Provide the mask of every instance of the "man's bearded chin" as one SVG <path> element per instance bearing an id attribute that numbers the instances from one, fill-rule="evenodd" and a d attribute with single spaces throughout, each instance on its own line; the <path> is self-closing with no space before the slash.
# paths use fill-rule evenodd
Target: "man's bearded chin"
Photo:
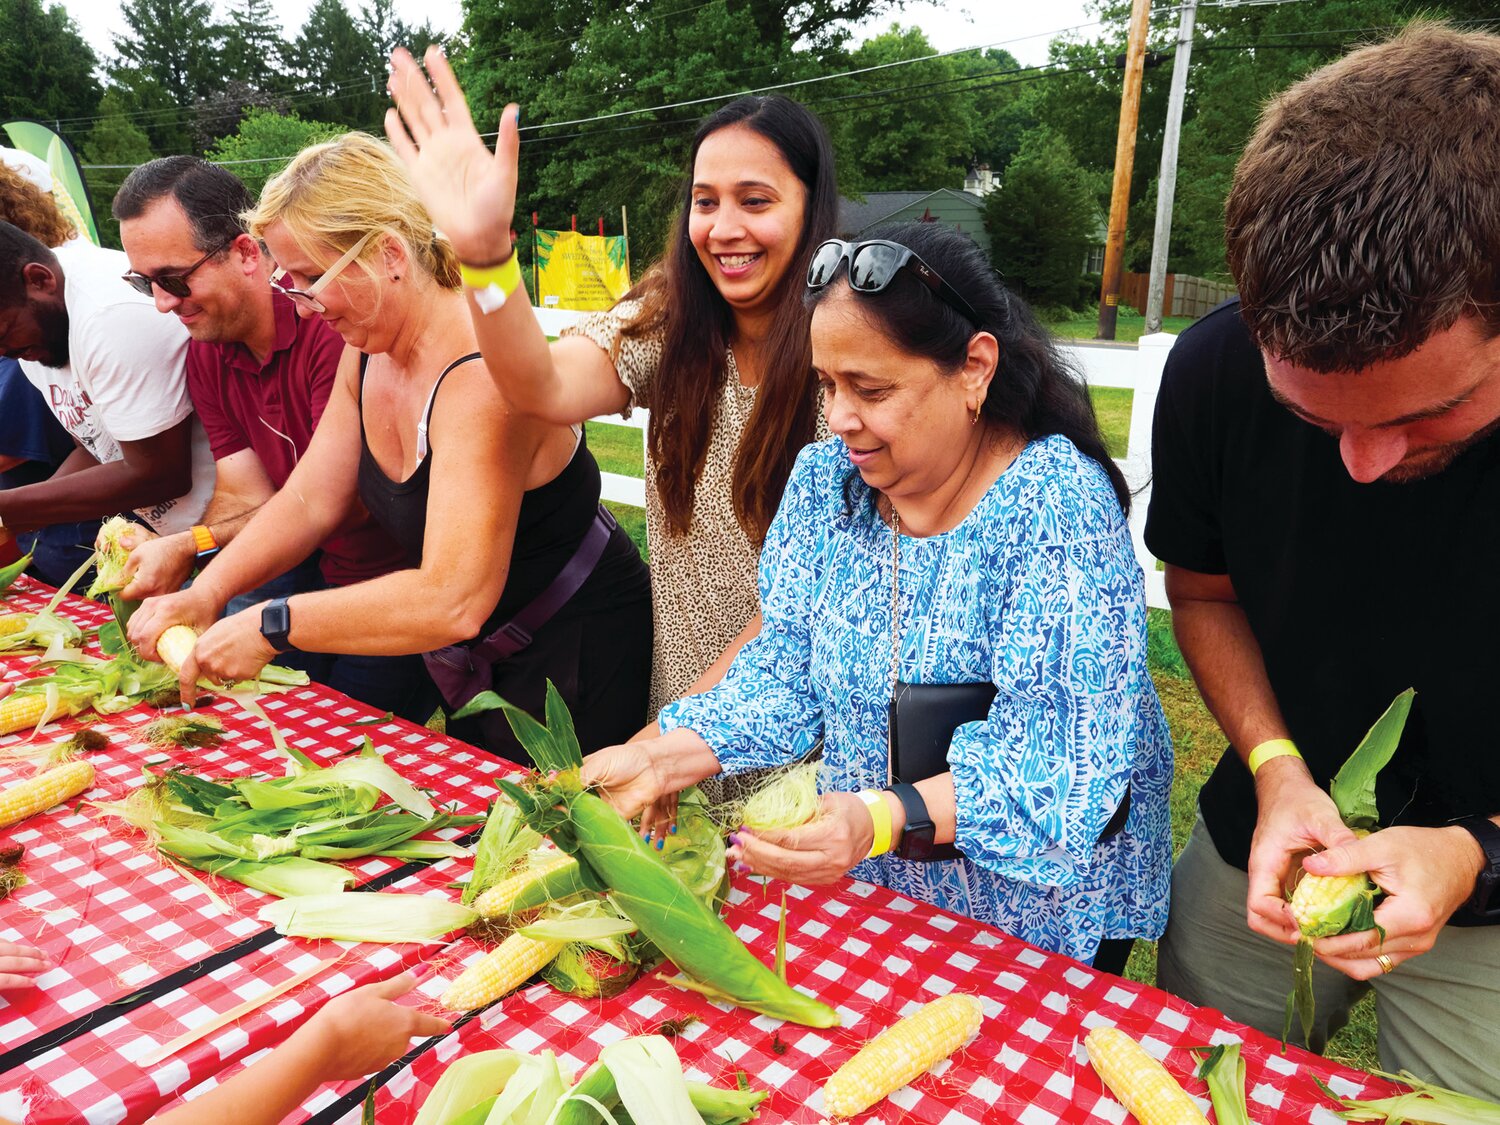
<path id="1" fill-rule="evenodd" d="M 63 368 L 69 365 L 69 318 L 65 306 L 39 305 L 35 310 L 35 315 L 42 337 L 42 346 L 46 353 L 38 362 L 48 367 Z"/>

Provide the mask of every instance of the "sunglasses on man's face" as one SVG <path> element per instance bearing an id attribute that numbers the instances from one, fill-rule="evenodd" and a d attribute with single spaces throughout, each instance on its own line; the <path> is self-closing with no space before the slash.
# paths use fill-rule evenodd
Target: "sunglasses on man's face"
<path id="1" fill-rule="evenodd" d="M 123 280 L 139 293 L 148 297 L 153 296 L 153 286 L 178 299 L 187 299 L 192 294 L 187 279 L 211 258 L 229 247 L 236 240 L 232 238 L 208 252 L 186 269 L 174 272 L 161 272 L 149 275 L 133 271 L 121 276 Z"/>
<path id="2" fill-rule="evenodd" d="M 326 313 L 326 307 L 318 298 L 318 294 L 335 279 L 356 257 L 377 231 L 369 231 L 351 247 L 320 277 L 305 290 L 284 286 L 272 281 L 270 287 L 289 298 L 298 306 L 316 314 Z"/>
<path id="3" fill-rule="evenodd" d="M 911 273 L 926 285 L 942 300 L 978 328 L 982 327 L 982 320 L 967 300 L 909 248 L 888 240 L 872 240 L 854 243 L 832 238 L 818 246 L 812 255 L 807 276 L 807 288 L 816 290 L 823 288 L 832 281 L 841 265 L 848 260 L 848 283 L 856 292 L 877 293 L 887 288 L 902 269 Z"/>

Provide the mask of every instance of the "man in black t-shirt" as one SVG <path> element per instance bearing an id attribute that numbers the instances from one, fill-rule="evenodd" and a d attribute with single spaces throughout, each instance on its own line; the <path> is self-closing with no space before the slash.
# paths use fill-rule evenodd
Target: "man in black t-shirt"
<path id="1" fill-rule="evenodd" d="M 1319 70 L 1270 104 L 1238 167 L 1227 209 L 1227 251 L 1241 296 L 1187 330 L 1169 356 L 1154 420 L 1154 486 L 1145 540 L 1164 563 L 1176 635 L 1205 699 L 1232 743 L 1200 795 L 1201 821 L 1178 864 L 1159 978 L 1164 987 L 1278 1035 L 1297 933 L 1282 891 L 1298 868 L 1323 876 L 1367 871 L 1388 894 L 1375 913 L 1383 929 L 1316 941 L 1319 1024 L 1313 1046 L 1342 1024 L 1357 995 L 1374 986 L 1379 1003 L 1381 1062 L 1487 1098 L 1500 1098 L 1500 1055 L 1491 1037 L 1500 1009 L 1500 749 L 1492 707 L 1500 680 L 1500 596 L 1500 152 L 1500 38 L 1427 24 Z M 1418 693 L 1399 748 L 1379 779 L 1381 830 L 1361 840 L 1344 826 L 1326 790 L 1337 769 L 1397 694 L 1411 686 Z"/>

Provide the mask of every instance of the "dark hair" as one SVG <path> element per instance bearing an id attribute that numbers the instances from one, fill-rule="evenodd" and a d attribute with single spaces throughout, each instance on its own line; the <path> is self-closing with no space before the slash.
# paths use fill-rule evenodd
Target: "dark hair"
<path id="1" fill-rule="evenodd" d="M 993 335 L 999 343 L 1000 362 L 982 405 L 983 418 L 1029 440 L 1060 434 L 1104 469 L 1124 512 L 1129 514 L 1131 497 L 1127 482 L 1106 448 L 1086 383 L 1064 360 L 1053 339 L 1024 302 L 1005 287 L 983 251 L 968 236 L 941 223 L 915 222 L 888 226 L 872 231 L 867 238 L 889 240 L 912 250 L 967 300 L 980 317 L 978 328 Z M 955 371 L 964 363 L 976 326 L 910 273 L 903 270 L 879 293 L 855 293 L 859 306 L 878 330 L 903 351 L 928 359 L 946 371 Z M 830 284 L 805 294 L 809 310 L 827 296 L 847 273 L 846 262 Z"/>
<path id="2" fill-rule="evenodd" d="M 153 160 L 134 169 L 123 182 L 113 201 L 111 214 L 119 221 L 136 219 L 161 198 L 169 196 L 179 204 L 191 222 L 193 244 L 202 252 L 226 245 L 246 231 L 239 216 L 255 207 L 255 201 L 241 180 L 225 169 L 196 157 L 177 154 Z"/>
<path id="3" fill-rule="evenodd" d="M 1401 358 L 1464 315 L 1478 315 L 1493 334 L 1500 330 L 1500 36 L 1462 32 L 1420 21 L 1385 43 L 1363 48 L 1311 74 L 1270 102 L 1239 162 L 1226 206 L 1226 253 L 1242 299 L 1242 314 L 1258 345 L 1277 358 L 1320 371 L 1357 371 L 1373 362 Z"/>
<path id="4" fill-rule="evenodd" d="M 692 169 L 704 139 L 724 128 L 742 125 L 773 143 L 806 190 L 801 237 L 775 294 L 777 308 L 762 353 L 764 359 L 755 404 L 735 457 L 732 482 L 735 515 L 753 542 L 762 543 L 799 450 L 813 438 L 819 405 L 811 372 L 809 313 L 800 297 L 811 250 L 835 232 L 838 203 L 832 146 L 818 117 L 797 102 L 775 95 L 741 97 L 704 119 L 694 138 L 677 218 L 664 259 L 631 295 L 643 298 L 641 312 L 623 331 L 630 336 L 662 333 L 663 351 L 655 382 L 647 441 L 656 465 L 656 481 L 670 532 L 683 535 L 690 526 L 698 477 L 705 462 L 720 396 L 727 377 L 726 355 L 733 333 L 733 314 L 700 262 L 687 232 L 692 199 Z"/>
<path id="5" fill-rule="evenodd" d="M 9 309 L 24 304 L 27 298 L 24 267 L 35 262 L 46 266 L 56 274 L 59 270 L 58 262 L 52 251 L 32 235 L 11 223 L 0 221 L 0 307 Z"/>

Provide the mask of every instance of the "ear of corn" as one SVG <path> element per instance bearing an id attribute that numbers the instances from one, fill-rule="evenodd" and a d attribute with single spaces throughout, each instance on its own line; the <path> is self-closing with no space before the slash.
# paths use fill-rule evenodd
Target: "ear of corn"
<path id="1" fill-rule="evenodd" d="M 1372 927 L 1371 903 L 1378 889 L 1365 873 L 1342 876 L 1303 875 L 1290 898 L 1291 910 L 1302 936 L 1311 939 L 1333 936 L 1348 931 L 1368 929 Z"/>
<path id="2" fill-rule="evenodd" d="M 871 1040 L 827 1081 L 824 1087 L 825 1108 L 830 1115 L 845 1117 L 856 1115 L 906 1085 L 969 1042 L 977 1032 L 984 1016 L 980 1000 L 965 994 L 951 994 L 927 1004 Z"/>
<path id="3" fill-rule="evenodd" d="M 584 888 L 578 876 L 578 862 L 571 857 L 560 853 L 555 856 L 500 880 L 473 900 L 471 905 L 483 917 L 502 920 L 518 909 L 528 909 L 516 905 L 524 891 L 531 909 L 581 892 Z"/>
<path id="4" fill-rule="evenodd" d="M 0 827 L 8 827 L 82 793 L 93 784 L 95 773 L 93 765 L 86 760 L 79 759 L 50 768 L 30 778 L 7 787 L 0 795 Z"/>
<path id="5" fill-rule="evenodd" d="M 47 711 L 48 704 L 45 695 L 40 693 L 28 693 L 24 694 L 17 692 L 0 701 L 0 734 L 8 734 L 32 728 L 40 721 Z"/>
<path id="6" fill-rule="evenodd" d="M 1085 1046 L 1092 1064 L 1107 1088 L 1141 1125 L 1208 1125 L 1207 1120 L 1193 1100 L 1159 1062 L 1127 1034 L 1114 1027 L 1097 1027 L 1085 1037 Z"/>
<path id="7" fill-rule="evenodd" d="M 157 651 L 163 663 L 174 672 L 180 674 L 182 666 L 195 647 L 198 637 L 196 631 L 185 625 L 172 625 L 161 633 L 156 642 Z"/>
<path id="8" fill-rule="evenodd" d="M 560 953 L 564 942 L 535 940 L 513 932 L 498 946 L 466 969 L 448 988 L 440 1002 L 446 1008 L 459 1011 L 469 1011 L 486 1005 L 517 989 Z"/>
<path id="9" fill-rule="evenodd" d="M 0 637 L 10 636 L 24 632 L 28 627 L 28 619 L 25 615 L 17 614 L 7 614 L 0 617 Z"/>

